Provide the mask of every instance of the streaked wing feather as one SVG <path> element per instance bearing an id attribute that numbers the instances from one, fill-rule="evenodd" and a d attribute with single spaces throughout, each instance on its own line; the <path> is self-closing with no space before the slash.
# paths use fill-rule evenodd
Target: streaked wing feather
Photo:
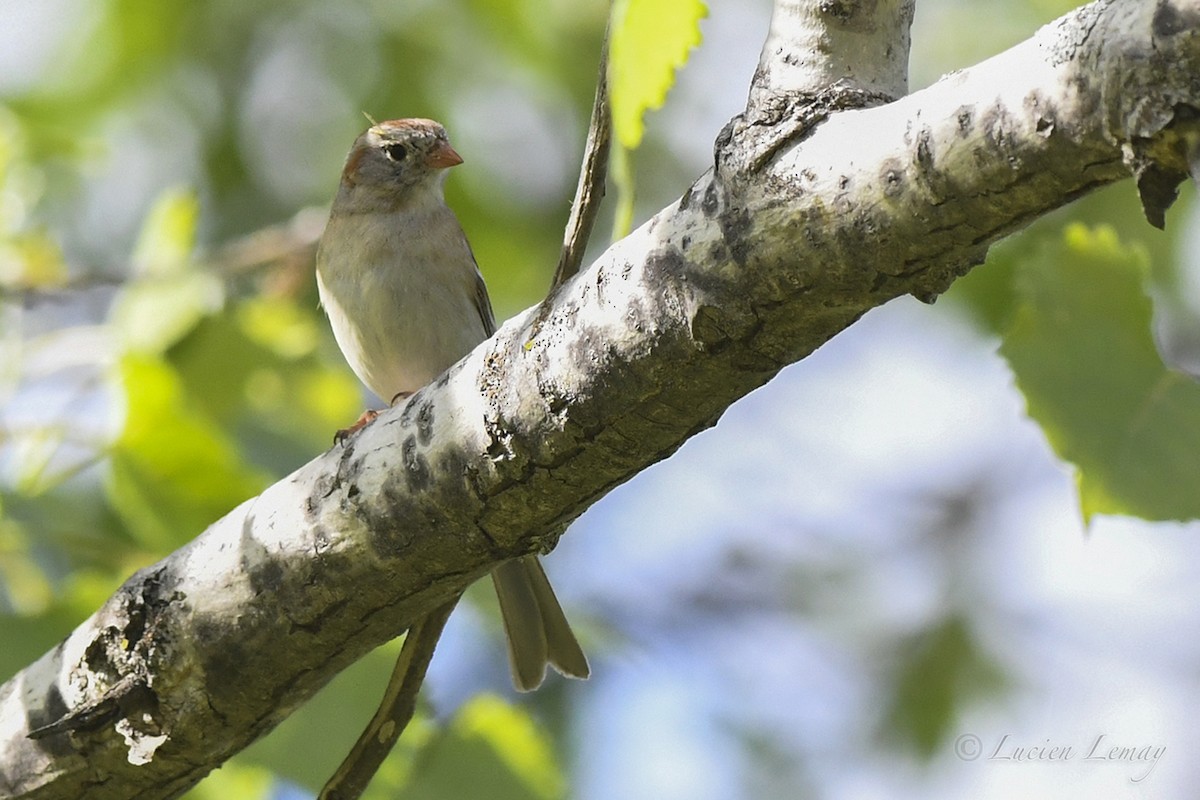
<path id="1" fill-rule="evenodd" d="M 485 282 L 468 242 L 468 250 L 475 266 L 474 275 L 475 286 L 474 291 L 475 304 L 483 325 L 487 337 L 491 337 L 496 332 L 496 324 L 494 314 Z"/>

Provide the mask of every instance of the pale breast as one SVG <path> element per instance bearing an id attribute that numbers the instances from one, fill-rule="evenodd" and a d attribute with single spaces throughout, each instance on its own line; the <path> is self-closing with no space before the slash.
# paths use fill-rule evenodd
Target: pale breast
<path id="1" fill-rule="evenodd" d="M 476 299 L 477 269 L 464 235 L 453 213 L 441 203 L 431 211 L 341 215 L 331 218 L 320 245 L 317 260 L 318 289 L 337 341 L 354 372 L 374 393 L 387 403 L 397 394 L 416 391 L 453 364 L 487 336 Z"/>

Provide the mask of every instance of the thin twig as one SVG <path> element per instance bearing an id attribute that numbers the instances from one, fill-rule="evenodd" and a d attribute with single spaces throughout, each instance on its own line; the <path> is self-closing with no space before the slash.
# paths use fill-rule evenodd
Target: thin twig
<path id="1" fill-rule="evenodd" d="M 215 271 L 225 274 L 236 274 L 250 271 L 259 266 L 294 259 L 310 260 L 323 230 L 328 211 L 327 207 L 306 207 L 297 212 L 290 220 L 254 231 L 219 247 L 206 261 Z"/>
<path id="2" fill-rule="evenodd" d="M 389 753 L 414 714 L 418 694 L 432 656 L 445 624 L 461 595 L 455 595 L 452 599 L 431 612 L 410 628 L 379 708 L 351 751 L 321 791 L 317 800 L 353 800 L 360 796 Z"/>
<path id="3" fill-rule="evenodd" d="M 551 292 L 578 272 L 604 195 L 611 138 L 611 114 L 608 100 L 607 71 L 609 31 L 606 27 L 602 48 L 595 96 L 578 185 L 564 237 L 564 242 L 551 287 Z"/>

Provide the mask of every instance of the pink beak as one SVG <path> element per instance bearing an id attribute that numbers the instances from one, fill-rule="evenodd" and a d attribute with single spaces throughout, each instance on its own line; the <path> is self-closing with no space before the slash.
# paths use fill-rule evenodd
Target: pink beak
<path id="1" fill-rule="evenodd" d="M 425 160 L 425 164 L 430 167 L 439 168 L 448 168 L 463 163 L 462 157 L 447 143 L 440 145 L 429 153 Z"/>

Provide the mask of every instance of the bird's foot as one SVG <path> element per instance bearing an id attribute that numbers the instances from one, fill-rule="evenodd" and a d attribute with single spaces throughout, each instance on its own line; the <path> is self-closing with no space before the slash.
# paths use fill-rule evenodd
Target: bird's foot
<path id="1" fill-rule="evenodd" d="M 379 411 L 368 409 L 362 413 L 356 422 L 350 427 L 338 430 L 335 435 L 334 440 L 334 444 L 342 444 L 349 438 L 359 432 L 360 430 L 378 417 Z"/>

